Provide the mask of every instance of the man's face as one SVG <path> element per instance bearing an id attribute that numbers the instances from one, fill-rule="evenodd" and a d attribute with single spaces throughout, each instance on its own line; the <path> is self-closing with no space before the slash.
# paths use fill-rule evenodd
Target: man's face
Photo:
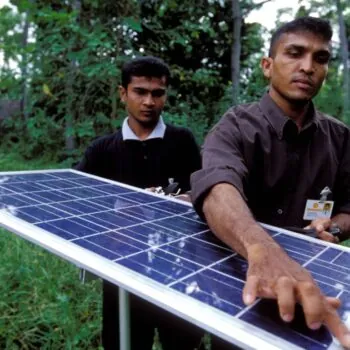
<path id="1" fill-rule="evenodd" d="M 321 38 L 311 33 L 305 32 L 300 33 L 287 33 L 282 35 L 276 44 L 273 57 L 264 58 L 262 61 L 262 67 L 265 77 L 269 79 L 270 83 L 270 95 L 275 99 L 285 101 L 291 103 L 306 103 L 314 97 L 318 92 L 327 74 L 330 55 L 329 43 Z"/>
<path id="2" fill-rule="evenodd" d="M 166 91 L 167 89 L 165 76 L 161 78 L 151 77 L 141 77 L 133 76 L 126 90 L 123 86 L 119 87 L 121 100 L 125 103 L 129 118 L 132 118 L 136 122 L 147 127 L 154 125 L 158 122 L 161 113 L 164 107 L 166 100 Z"/>

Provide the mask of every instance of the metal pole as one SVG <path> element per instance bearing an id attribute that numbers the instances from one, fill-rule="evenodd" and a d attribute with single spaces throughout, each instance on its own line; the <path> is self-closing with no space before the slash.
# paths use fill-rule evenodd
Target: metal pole
<path id="1" fill-rule="evenodd" d="M 121 288 L 119 288 L 119 320 L 120 346 L 120 350 L 129 350 L 131 349 L 130 344 L 130 326 L 129 303 L 129 293 L 125 290 Z"/>

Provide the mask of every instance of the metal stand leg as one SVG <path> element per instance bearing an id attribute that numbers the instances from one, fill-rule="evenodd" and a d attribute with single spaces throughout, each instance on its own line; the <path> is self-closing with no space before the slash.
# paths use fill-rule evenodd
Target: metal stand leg
<path id="1" fill-rule="evenodd" d="M 131 349 L 130 344 L 130 325 L 129 302 L 129 293 L 125 290 L 121 288 L 119 288 L 119 324 L 120 330 L 119 328 L 120 336 L 120 350 L 129 350 Z"/>

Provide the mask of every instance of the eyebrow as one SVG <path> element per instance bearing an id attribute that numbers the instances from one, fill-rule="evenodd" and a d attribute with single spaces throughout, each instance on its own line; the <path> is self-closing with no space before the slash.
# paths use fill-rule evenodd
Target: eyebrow
<path id="1" fill-rule="evenodd" d="M 133 86 L 133 90 L 135 90 L 147 92 L 152 92 L 150 93 L 157 92 L 166 92 L 166 89 L 164 88 L 151 89 L 147 89 L 142 87 L 136 87 L 138 86 L 134 87 Z"/>
<path id="2" fill-rule="evenodd" d="M 295 44 L 289 44 L 283 49 L 286 51 L 291 49 L 302 50 L 306 50 L 306 46 Z M 317 51 L 314 53 L 319 54 L 328 54 L 329 56 L 331 55 L 330 50 L 325 49 L 321 49 Z"/>

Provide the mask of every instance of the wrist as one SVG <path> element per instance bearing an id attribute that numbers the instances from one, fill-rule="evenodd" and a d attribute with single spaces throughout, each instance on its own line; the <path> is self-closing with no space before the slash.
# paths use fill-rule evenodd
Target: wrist
<path id="1" fill-rule="evenodd" d="M 262 226 L 255 222 L 247 225 L 243 227 L 239 227 L 238 230 L 240 234 L 244 239 L 243 243 L 246 250 L 254 249 L 259 248 L 265 248 L 271 245 L 271 246 L 280 247 L 277 243 L 266 231 Z"/>
<path id="2" fill-rule="evenodd" d="M 268 241 L 265 241 L 256 243 L 249 245 L 246 251 L 247 251 L 247 259 L 249 262 L 249 259 L 253 257 L 255 258 L 273 254 L 273 255 L 284 254 L 285 254 L 284 250 L 275 241 L 271 240 Z"/>

